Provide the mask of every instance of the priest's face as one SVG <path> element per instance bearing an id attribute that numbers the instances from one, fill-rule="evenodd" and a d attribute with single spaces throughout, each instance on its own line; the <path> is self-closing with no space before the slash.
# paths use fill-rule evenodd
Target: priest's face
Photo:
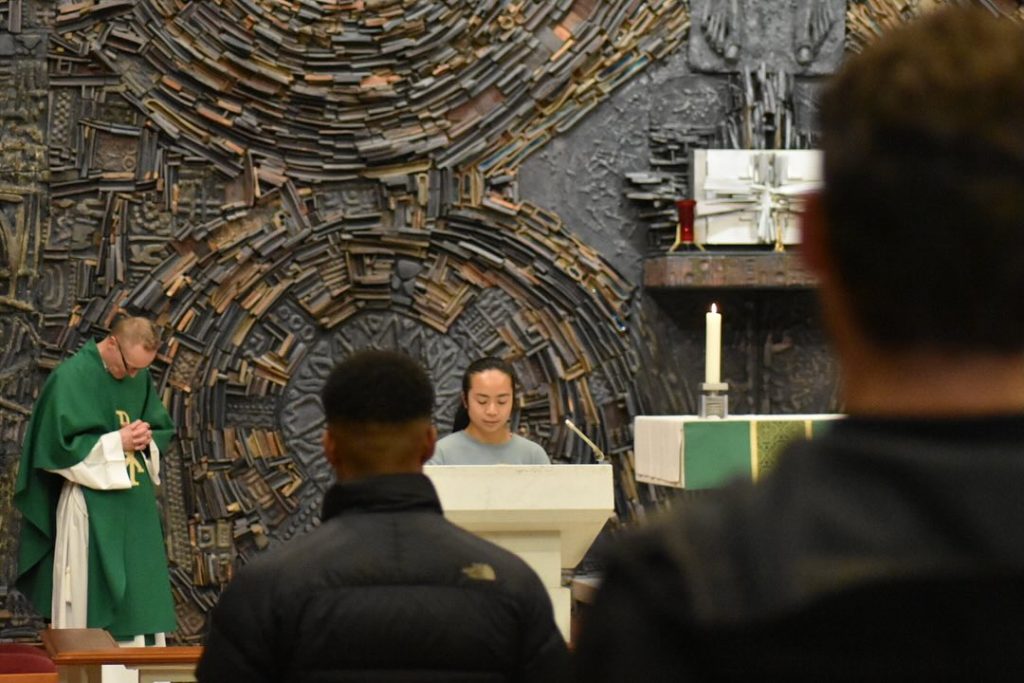
<path id="1" fill-rule="evenodd" d="M 500 370 L 489 369 L 470 375 L 470 388 L 464 398 L 469 416 L 471 433 L 492 438 L 506 435 L 513 406 L 513 389 L 511 377 Z"/>
<path id="2" fill-rule="evenodd" d="M 156 351 L 149 351 L 139 344 L 131 344 L 116 337 L 112 337 L 118 352 L 119 362 L 109 369 L 112 375 L 117 379 L 123 379 L 127 377 L 133 377 L 140 371 L 148 367 L 155 359 Z"/>

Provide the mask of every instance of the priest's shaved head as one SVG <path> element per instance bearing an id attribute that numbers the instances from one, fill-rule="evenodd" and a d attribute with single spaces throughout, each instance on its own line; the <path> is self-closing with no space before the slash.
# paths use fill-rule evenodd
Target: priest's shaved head
<path id="1" fill-rule="evenodd" d="M 125 316 L 117 319 L 106 337 L 96 344 L 105 368 L 109 374 L 119 381 L 134 377 L 152 364 L 156 357 L 161 341 L 160 329 L 148 318 L 133 316 Z"/>
<path id="2" fill-rule="evenodd" d="M 138 345 L 150 352 L 155 352 L 160 346 L 160 331 L 156 324 L 147 318 L 135 316 L 127 316 L 117 319 L 111 329 L 111 335 L 121 340 L 127 344 Z"/>
<path id="3" fill-rule="evenodd" d="M 418 472 L 433 453 L 436 431 L 432 423 L 434 392 L 428 375 L 420 364 L 405 354 L 395 352 L 373 350 L 357 352 L 339 363 L 331 372 L 320 395 L 327 424 L 324 435 L 324 453 L 340 480 L 380 474 Z"/>

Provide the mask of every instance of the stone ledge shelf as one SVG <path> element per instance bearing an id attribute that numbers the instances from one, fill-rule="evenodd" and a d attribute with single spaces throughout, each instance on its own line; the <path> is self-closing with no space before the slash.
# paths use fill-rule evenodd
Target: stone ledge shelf
<path id="1" fill-rule="evenodd" d="M 643 285 L 649 289 L 698 289 L 721 288 L 759 289 L 810 289 L 816 286 L 816 281 L 795 252 L 686 252 L 646 258 L 643 265 Z"/>

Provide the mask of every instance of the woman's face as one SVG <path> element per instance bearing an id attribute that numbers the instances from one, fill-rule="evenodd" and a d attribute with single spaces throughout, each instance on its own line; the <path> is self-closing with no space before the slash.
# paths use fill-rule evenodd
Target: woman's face
<path id="1" fill-rule="evenodd" d="M 470 387 L 465 399 L 471 427 L 483 435 L 493 435 L 506 432 L 513 407 L 513 389 L 511 377 L 500 370 L 490 369 L 470 375 Z"/>

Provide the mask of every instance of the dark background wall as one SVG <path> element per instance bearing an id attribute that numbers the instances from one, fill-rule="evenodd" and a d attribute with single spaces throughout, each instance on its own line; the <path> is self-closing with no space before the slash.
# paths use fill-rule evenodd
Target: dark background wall
<path id="1" fill-rule="evenodd" d="M 42 622 L 13 586 L 19 520 L 11 503 L 21 442 L 33 402 L 48 371 L 88 338 L 102 336 L 120 311 L 154 316 L 168 332 L 152 373 L 180 429 L 168 459 L 162 495 L 182 641 L 198 637 L 205 613 L 238 562 L 315 527 L 320 497 L 331 481 L 316 444 L 323 419 L 315 395 L 333 360 L 355 348 L 406 349 L 428 366 L 439 389 L 437 412 L 442 431 L 451 421 L 462 370 L 476 356 L 497 353 L 515 362 L 525 391 L 519 428 L 563 462 L 590 462 L 592 455 L 562 424 L 569 416 L 611 455 L 619 478 L 617 508 L 624 521 L 669 493 L 633 484 L 631 419 L 638 414 L 694 412 L 703 369 L 703 313 L 713 300 L 725 311 L 723 375 L 731 386 L 732 412 L 826 412 L 838 409 L 833 369 L 809 287 L 781 288 L 745 275 L 764 254 L 722 254 L 729 277 L 714 286 L 643 286 L 645 273 L 672 240 L 672 199 L 689 195 L 689 150 L 702 147 L 813 147 L 814 103 L 820 80 L 888 23 L 906 19 L 934 2 L 811 0 L 551 0 L 539 2 L 447 2 L 368 0 L 364 5 L 322 2 L 114 0 L 94 4 L 33 0 L 0 3 L 0 638 L 28 634 Z M 657 178 L 641 188 L 636 173 Z"/>

